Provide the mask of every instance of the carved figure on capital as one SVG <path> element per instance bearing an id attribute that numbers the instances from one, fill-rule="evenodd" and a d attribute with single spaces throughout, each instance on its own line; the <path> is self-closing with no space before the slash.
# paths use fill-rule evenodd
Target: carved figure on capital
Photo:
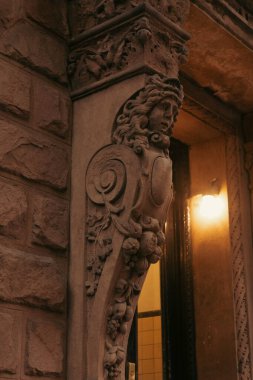
<path id="1" fill-rule="evenodd" d="M 172 177 L 172 164 L 169 156 L 170 138 L 183 98 L 183 90 L 177 78 L 167 78 L 157 74 L 148 78 L 146 86 L 133 95 L 121 108 L 116 116 L 112 132 L 112 144 L 105 147 L 96 153 L 89 164 L 86 176 L 86 187 L 88 199 L 87 240 L 86 248 L 87 254 L 87 268 L 89 279 L 86 285 L 89 298 L 89 313 L 91 321 L 96 318 L 97 323 L 95 328 L 91 323 L 89 339 L 97 343 L 97 355 L 93 353 L 100 363 L 91 370 L 98 369 L 100 378 L 115 379 L 120 377 L 124 362 L 128 336 L 137 300 L 149 266 L 160 259 L 163 251 L 164 236 L 163 227 L 167 212 L 173 198 Z"/>

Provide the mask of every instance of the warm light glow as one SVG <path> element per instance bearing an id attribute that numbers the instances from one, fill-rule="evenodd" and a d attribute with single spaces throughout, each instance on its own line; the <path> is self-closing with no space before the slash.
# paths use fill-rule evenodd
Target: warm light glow
<path id="1" fill-rule="evenodd" d="M 208 221 L 216 220 L 220 218 L 221 218 L 224 213 L 225 207 L 225 202 L 223 198 L 219 195 L 205 195 L 200 198 L 198 206 L 198 213 L 200 217 L 204 220 L 210 220 Z"/>

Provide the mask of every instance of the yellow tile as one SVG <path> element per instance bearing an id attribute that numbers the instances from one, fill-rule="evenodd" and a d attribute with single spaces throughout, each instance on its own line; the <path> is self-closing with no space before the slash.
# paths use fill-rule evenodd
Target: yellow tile
<path id="1" fill-rule="evenodd" d="M 162 344 L 160 343 L 156 343 L 158 344 L 154 344 L 154 358 L 162 358 Z"/>
<path id="2" fill-rule="evenodd" d="M 158 359 L 156 358 L 155 360 L 154 358 L 155 366 L 155 370 L 156 374 L 158 372 L 162 372 L 162 360 L 158 358 Z"/>
<path id="3" fill-rule="evenodd" d="M 143 331 L 139 331 L 138 334 L 138 346 L 142 346 L 143 344 Z"/>
<path id="4" fill-rule="evenodd" d="M 156 330 L 160 330 L 161 328 L 161 316 L 157 316 L 155 317 L 154 318 L 154 329 Z"/>
<path id="5" fill-rule="evenodd" d="M 144 374 L 142 380 L 155 380 L 155 375 L 153 374 Z"/>
<path id="6" fill-rule="evenodd" d="M 154 379 L 157 380 L 163 380 L 162 372 L 157 372 L 159 373 L 155 373 L 155 375 Z"/>
<path id="7" fill-rule="evenodd" d="M 143 331 L 142 334 L 142 343 L 140 344 L 144 345 L 153 344 L 154 340 L 154 335 L 152 330 L 148 331 Z"/>
<path id="8" fill-rule="evenodd" d="M 157 330 L 154 330 L 154 342 L 155 344 L 160 343 L 161 343 L 161 331 Z"/>
<path id="9" fill-rule="evenodd" d="M 143 370 L 142 372 L 143 374 L 147 374 L 154 373 L 155 371 L 154 364 L 154 360 L 148 359 L 147 360 L 143 360 L 142 363 L 142 367 L 143 365 L 142 370 Z"/>
<path id="10" fill-rule="evenodd" d="M 142 331 L 153 330 L 154 328 L 154 321 L 153 317 L 149 317 L 147 318 L 140 318 L 141 322 L 140 326 Z"/>
<path id="11" fill-rule="evenodd" d="M 138 345 L 138 357 L 139 359 L 143 359 L 143 346 L 142 345 Z"/>
<path id="12" fill-rule="evenodd" d="M 141 374 L 143 373 L 143 364 L 142 366 L 143 362 L 142 360 L 138 360 L 138 373 Z"/>
<path id="13" fill-rule="evenodd" d="M 152 345 L 144 345 L 146 346 L 142 346 L 142 358 L 145 359 L 153 359 L 154 357 L 154 346 Z"/>

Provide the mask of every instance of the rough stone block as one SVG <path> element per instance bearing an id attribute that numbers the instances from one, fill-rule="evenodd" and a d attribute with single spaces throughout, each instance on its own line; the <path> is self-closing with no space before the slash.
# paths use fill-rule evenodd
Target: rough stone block
<path id="1" fill-rule="evenodd" d="M 0 311 L 0 343 L 1 341 L 0 348 L 0 374 L 15 374 L 17 371 L 17 358 L 18 342 L 17 323 L 16 318 L 7 312 Z"/>
<path id="2" fill-rule="evenodd" d="M 70 122 L 70 100 L 65 97 L 58 91 L 54 89 L 39 82 L 37 82 L 34 91 L 34 106 L 35 126 L 45 130 L 61 137 L 66 137 L 68 133 Z"/>
<path id="3" fill-rule="evenodd" d="M 20 21 L 4 32 L 1 37 L 0 42 L 0 52 L 7 56 L 11 57 L 19 62 L 27 64 L 28 66 L 62 82 L 66 82 L 66 48 L 65 44 L 60 42 L 57 38 L 53 38 L 49 34 L 41 32 L 41 30 L 25 22 Z"/>
<path id="4" fill-rule="evenodd" d="M 15 20 L 15 16 L 16 2 L 13 0 L 1 0 L 0 5 L 0 32 L 2 28 L 6 28 L 11 23 Z"/>
<path id="5" fill-rule="evenodd" d="M 29 76 L 20 70 L 0 60 L 0 73 L 1 71 L 0 80 L 0 108 L 6 110 L 15 114 L 20 117 L 28 118 L 30 113 L 30 97 L 31 81 Z"/>
<path id="6" fill-rule="evenodd" d="M 48 185 L 59 190 L 64 190 L 67 184 L 68 168 L 68 153 L 61 147 L 44 139 L 39 140 L 32 136 L 31 136 L 25 131 L 7 122 L 0 120 L 0 168 L 7 171 L 20 175 L 28 179 Z"/>
<path id="7" fill-rule="evenodd" d="M 62 250 L 66 250 L 68 243 L 68 210 L 67 203 L 62 201 L 56 201 L 55 199 L 38 196 L 34 201 L 33 217 L 32 232 L 32 242 L 36 244 L 47 246 L 51 248 Z"/>
<path id="8" fill-rule="evenodd" d="M 27 211 L 28 206 L 26 196 L 23 190 L 15 186 L 9 185 L 5 183 L 0 183 L 0 234 L 16 238 L 23 238 L 26 226 L 25 226 Z"/>
<path id="9" fill-rule="evenodd" d="M 63 340 L 63 326 L 52 322 L 29 320 L 27 324 L 26 358 L 25 369 L 25 373 L 28 375 L 51 376 L 58 376 L 62 374 L 63 368 L 63 357 L 64 353 Z"/>
<path id="10" fill-rule="evenodd" d="M 54 259 L 47 257 L 43 257 L 0 246 L 0 300 L 6 301 L 11 303 L 26 304 L 42 308 L 53 310 L 62 311 L 65 299 L 65 274 L 63 269 L 58 265 Z"/>
<path id="11" fill-rule="evenodd" d="M 27 0 L 24 2 L 24 6 L 26 13 L 27 17 L 33 20 L 43 26 L 53 31 L 62 36 L 67 37 L 68 35 L 67 10 L 67 5 L 65 0 L 43 0 L 43 2 L 40 0 Z"/>

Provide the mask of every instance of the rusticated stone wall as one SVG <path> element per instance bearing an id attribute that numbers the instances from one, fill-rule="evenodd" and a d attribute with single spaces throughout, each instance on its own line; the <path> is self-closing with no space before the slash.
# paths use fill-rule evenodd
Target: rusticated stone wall
<path id="1" fill-rule="evenodd" d="M 69 245 L 69 175 L 71 132 L 71 104 L 67 88 L 66 63 L 68 30 L 67 15 L 67 0 L 0 0 L 0 7 L 0 379 L 13 379 L 64 378 L 64 366 L 66 322 L 66 295 L 67 261 Z"/>

